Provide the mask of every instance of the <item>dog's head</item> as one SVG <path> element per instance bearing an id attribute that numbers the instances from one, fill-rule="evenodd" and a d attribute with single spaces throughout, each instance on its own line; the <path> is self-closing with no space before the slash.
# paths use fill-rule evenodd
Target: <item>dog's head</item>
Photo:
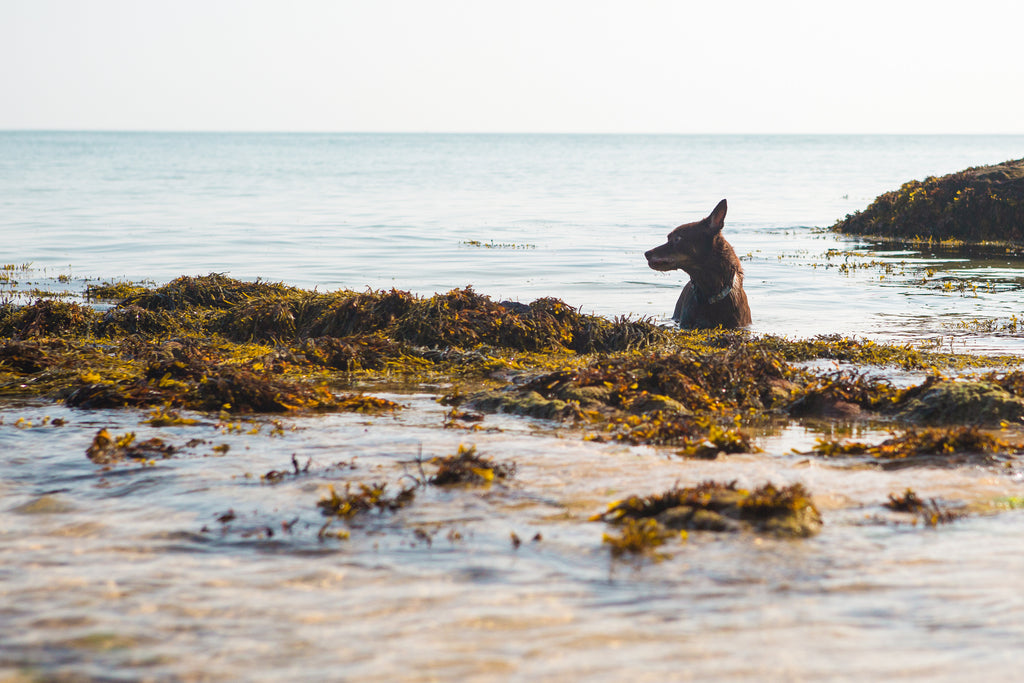
<path id="1" fill-rule="evenodd" d="M 712 253 L 715 241 L 722 230 L 727 209 L 727 203 L 724 198 L 715 208 L 709 216 L 700 221 L 682 225 L 669 232 L 667 243 L 645 252 L 649 267 L 655 270 L 662 271 L 681 269 L 688 272 L 705 264 Z"/>

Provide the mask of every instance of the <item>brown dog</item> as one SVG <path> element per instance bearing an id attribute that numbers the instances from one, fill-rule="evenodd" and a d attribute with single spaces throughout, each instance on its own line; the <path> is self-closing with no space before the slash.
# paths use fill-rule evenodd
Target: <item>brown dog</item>
<path id="1" fill-rule="evenodd" d="M 683 269 L 690 277 L 690 282 L 685 285 L 675 307 L 673 318 L 681 328 L 735 328 L 751 324 L 751 316 L 743 286 L 743 273 L 739 260 L 730 245 L 721 235 L 728 203 L 723 199 L 707 218 L 697 222 L 681 225 L 668 234 L 668 242 L 645 253 L 650 268 L 660 271 Z"/>

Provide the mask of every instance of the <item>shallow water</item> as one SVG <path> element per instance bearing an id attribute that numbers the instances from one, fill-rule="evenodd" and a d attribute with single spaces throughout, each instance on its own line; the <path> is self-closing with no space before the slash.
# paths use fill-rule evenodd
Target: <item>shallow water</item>
<path id="1" fill-rule="evenodd" d="M 82 411 L 43 401 L 0 403 L 0 673 L 19 676 L 144 679 L 622 680 L 875 680 L 1017 679 L 1024 636 L 1024 511 L 1024 471 L 1019 460 L 883 470 L 799 455 L 835 425 L 791 423 L 759 434 L 760 453 L 704 461 L 679 459 L 670 449 L 601 444 L 547 421 L 488 415 L 480 432 L 446 428 L 436 386 L 410 393 L 374 392 L 407 406 L 393 416 L 330 415 L 222 424 L 205 415 L 197 426 L 156 428 L 143 424 L 147 411 Z M 1020 311 L 1021 262 L 1011 255 L 968 259 L 867 245 L 816 230 L 907 179 L 1022 155 L 1022 138 L 678 138 L 539 136 L 242 136 L 0 133 L 0 201 L 7 262 L 34 266 L 8 272 L 7 295 L 38 287 L 80 294 L 87 282 L 124 277 L 162 282 L 178 275 L 215 271 L 324 289 L 398 286 L 426 294 L 468 284 L 492 296 L 526 300 L 551 294 L 599 315 L 666 315 L 684 278 L 646 270 L 641 255 L 678 222 L 699 218 L 723 195 L 731 200 L 727 233 L 744 260 L 755 331 L 800 337 L 833 332 L 908 342 L 933 340 L 945 350 L 1020 353 L 1021 333 L 988 331 L 973 320 L 1005 322 Z M 707 479 L 806 484 L 825 518 L 823 533 L 806 541 L 693 533 L 659 562 L 613 562 L 601 540 L 604 524 L 586 521 L 616 499 Z M 354 524 L 349 539 L 317 537 L 325 521 L 315 506 L 331 484 L 380 481 L 397 488 L 418 474 L 417 459 L 454 453 L 461 443 L 518 468 L 510 483 L 455 490 L 421 489 L 413 506 Z M 153 465 L 96 466 L 84 456 L 93 436 L 100 428 L 160 437 L 183 451 Z M 956 523 L 928 529 L 882 507 L 889 495 L 908 488 L 973 513 Z M 269 484 L 261 475 L 292 468 L 292 455 L 310 471 Z M 885 424 L 850 427 L 860 440 L 881 440 Z"/>

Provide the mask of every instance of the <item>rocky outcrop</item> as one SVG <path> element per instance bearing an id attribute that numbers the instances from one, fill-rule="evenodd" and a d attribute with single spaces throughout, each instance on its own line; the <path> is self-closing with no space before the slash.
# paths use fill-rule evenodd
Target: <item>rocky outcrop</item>
<path id="1" fill-rule="evenodd" d="M 929 177 L 922 181 L 914 180 L 906 183 L 900 188 L 877 197 L 866 209 L 847 216 L 831 227 L 836 232 L 911 242 L 963 243 L 968 244 L 994 243 L 1024 246 L 1024 159 L 988 166 L 975 167 L 940 177 Z"/>

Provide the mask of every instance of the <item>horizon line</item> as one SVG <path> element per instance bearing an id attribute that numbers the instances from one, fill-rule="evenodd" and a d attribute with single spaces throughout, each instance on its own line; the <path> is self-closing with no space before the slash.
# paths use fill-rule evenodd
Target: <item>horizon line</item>
<path id="1" fill-rule="evenodd" d="M 89 128 L 29 127 L 0 127 L 1 133 L 148 133 L 171 134 L 299 134 L 322 135 L 486 135 L 589 136 L 815 136 L 893 136 L 916 137 L 939 136 L 949 137 L 956 136 L 1024 136 L 1024 130 L 1016 132 L 878 132 L 849 131 L 839 132 L 719 131 L 715 132 L 703 131 L 626 131 L 490 130 L 469 131 L 465 130 L 350 130 L 246 129 L 210 128 L 111 128 L 101 127 Z"/>

